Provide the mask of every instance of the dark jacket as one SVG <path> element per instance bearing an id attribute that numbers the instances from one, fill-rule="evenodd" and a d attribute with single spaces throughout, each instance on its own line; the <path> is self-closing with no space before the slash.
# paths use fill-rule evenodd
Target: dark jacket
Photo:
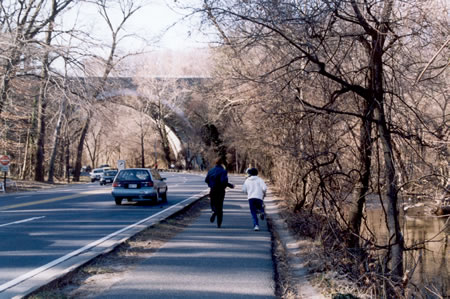
<path id="1" fill-rule="evenodd" d="M 225 190 L 226 187 L 229 186 L 227 172 L 222 166 L 218 165 L 215 166 L 215 167 L 210 170 L 209 171 L 205 179 L 205 181 L 211 189 L 221 190 Z"/>

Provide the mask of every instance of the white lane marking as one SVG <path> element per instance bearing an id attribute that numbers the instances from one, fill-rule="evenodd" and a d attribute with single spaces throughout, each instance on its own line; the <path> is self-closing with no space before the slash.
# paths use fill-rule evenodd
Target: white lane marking
<path id="1" fill-rule="evenodd" d="M 25 196 L 18 196 L 14 198 L 22 198 L 31 197 L 31 195 L 27 195 Z"/>
<path id="2" fill-rule="evenodd" d="M 26 219 L 13 222 L 4 224 L 1 224 L 0 227 L 3 227 L 15 224 L 25 223 L 28 222 L 39 219 L 45 218 L 47 216 L 42 216 L 38 217 L 34 217 Z"/>
<path id="3" fill-rule="evenodd" d="M 57 259 L 47 264 L 35 269 L 1 285 L 0 286 L 0 293 L 22 282 L 35 276 L 44 271 L 65 261 L 90 249 L 104 242 L 125 231 L 135 227 L 159 215 L 160 214 L 172 209 L 177 206 L 182 204 L 185 202 L 190 200 L 195 197 L 199 196 L 203 196 L 206 190 L 203 191 L 182 201 L 159 212 L 124 228 L 117 231 L 109 235 L 95 241 L 79 249 L 69 253 L 64 256 Z"/>
<path id="4" fill-rule="evenodd" d="M 34 213 L 41 212 L 39 213 L 48 212 L 57 212 L 61 211 L 65 212 L 70 211 L 88 211 L 97 210 L 99 209 L 89 208 L 63 208 L 59 209 L 38 209 L 18 210 L 12 210 L 0 211 L 0 214 L 4 214 L 23 213 Z M 104 210 L 110 210 L 105 208 Z"/>

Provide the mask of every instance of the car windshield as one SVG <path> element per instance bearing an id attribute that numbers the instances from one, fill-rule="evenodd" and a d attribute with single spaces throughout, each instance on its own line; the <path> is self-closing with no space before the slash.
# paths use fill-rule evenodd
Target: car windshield
<path id="1" fill-rule="evenodd" d="M 104 171 L 101 169 L 97 169 L 99 170 L 94 170 L 94 173 L 100 173 Z"/>
<path id="2" fill-rule="evenodd" d="M 148 171 L 144 170 L 124 170 L 120 172 L 117 179 L 121 180 L 130 181 L 138 181 L 142 180 L 144 181 L 148 181 L 150 178 Z"/>

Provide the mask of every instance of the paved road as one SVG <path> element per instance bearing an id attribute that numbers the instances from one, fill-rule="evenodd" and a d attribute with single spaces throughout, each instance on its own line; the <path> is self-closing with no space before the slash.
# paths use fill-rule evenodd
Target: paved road
<path id="1" fill-rule="evenodd" d="M 208 209 L 203 211 L 202 215 L 185 230 L 163 246 L 160 250 L 133 271 L 127 273 L 125 277 L 106 292 L 95 298 L 101 299 L 112 298 L 263 298 L 275 298 L 273 265 L 271 257 L 271 237 L 265 221 L 261 221 L 261 231 L 254 232 L 247 199 L 241 192 L 242 177 L 231 177 L 232 182 L 237 184 L 237 189 L 227 191 L 224 207 L 224 217 L 222 228 L 217 228 L 215 224 L 209 222 L 210 213 Z"/>
<path id="2" fill-rule="evenodd" d="M 164 173 L 169 187 L 168 198 L 168 204 L 160 205 L 151 205 L 127 203 L 121 206 L 116 206 L 110 194 L 110 186 L 104 187 L 96 183 L 91 183 L 35 192 L 8 194 L 0 196 L 0 298 L 7 298 L 12 295 L 7 291 L 17 283 L 19 278 L 27 279 L 34 276 L 46 267 L 53 267 L 59 264 L 62 258 L 80 255 L 84 248 L 104 242 L 108 236 L 117 235 L 121 238 L 123 229 L 134 225 L 138 222 L 161 213 L 169 207 L 176 205 L 188 198 L 205 190 L 204 177 L 199 175 L 172 173 Z"/>

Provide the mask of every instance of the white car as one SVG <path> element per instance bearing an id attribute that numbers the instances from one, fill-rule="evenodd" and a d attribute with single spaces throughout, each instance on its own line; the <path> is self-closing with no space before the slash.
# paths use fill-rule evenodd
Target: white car
<path id="1" fill-rule="evenodd" d="M 96 182 L 94 181 L 100 180 L 101 176 L 104 172 L 107 169 L 103 168 L 95 168 L 90 172 L 90 176 L 91 182 Z"/>

